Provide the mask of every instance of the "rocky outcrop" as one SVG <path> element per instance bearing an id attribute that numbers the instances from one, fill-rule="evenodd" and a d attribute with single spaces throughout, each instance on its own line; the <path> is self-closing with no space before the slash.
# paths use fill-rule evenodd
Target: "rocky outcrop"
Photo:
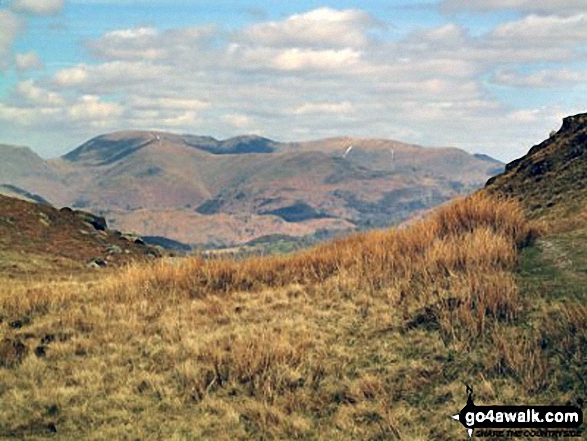
<path id="1" fill-rule="evenodd" d="M 121 265 L 137 259 L 150 259 L 161 255 L 160 249 L 143 244 L 137 236 L 129 236 L 108 229 L 106 221 L 103 217 L 65 207 L 59 210 L 51 206 L 33 203 L 0 195 L 0 256 L 7 252 L 11 256 L 25 256 L 20 258 L 23 262 L 23 271 L 30 271 L 30 266 L 38 262 L 39 267 L 65 266 L 83 268 L 84 266 L 97 267 Z M 0 271 L 18 272 L 20 267 L 11 259 L 0 259 Z"/>
<path id="2" fill-rule="evenodd" d="M 560 205 L 568 206 L 573 199 L 581 207 L 580 201 L 587 199 L 587 113 L 572 116 L 565 118 L 560 130 L 541 143 L 532 147 L 526 155 L 506 165 L 506 169 L 504 173 L 490 179 L 487 183 L 486 190 L 492 193 L 515 197 L 525 204 L 529 211 L 540 213 L 545 209 Z"/>

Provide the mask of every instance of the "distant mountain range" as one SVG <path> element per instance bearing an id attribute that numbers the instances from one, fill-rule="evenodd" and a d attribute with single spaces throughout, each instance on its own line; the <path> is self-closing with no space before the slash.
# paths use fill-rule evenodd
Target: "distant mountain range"
<path id="1" fill-rule="evenodd" d="M 242 136 L 222 141 L 207 137 L 148 131 L 127 131 L 98 136 L 58 159 L 44 160 L 27 148 L 0 145 L 0 193 L 40 202 L 92 211 L 106 217 L 110 227 L 145 235 L 171 239 L 181 244 L 212 247 L 237 245 L 268 236 L 290 237 L 326 236 L 352 230 L 393 225 L 456 196 L 469 193 L 482 186 L 487 179 L 503 171 L 503 164 L 485 155 L 472 155 L 455 148 L 428 148 L 382 139 L 333 138 L 309 142 L 283 143 L 256 136 Z"/>

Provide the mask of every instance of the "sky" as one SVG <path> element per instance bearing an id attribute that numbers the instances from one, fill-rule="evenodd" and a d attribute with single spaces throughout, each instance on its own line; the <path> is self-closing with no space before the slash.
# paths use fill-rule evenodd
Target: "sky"
<path id="1" fill-rule="evenodd" d="M 506 162 L 519 157 L 560 127 L 562 117 L 587 111 L 587 0 L 460 0 L 316 1 L 142 0 L 0 0 L 0 143 L 29 146 L 43 157 L 54 157 L 67 153 L 88 139 L 111 131 L 137 129 L 208 135 L 221 139 L 243 134 L 255 134 L 281 141 L 298 141 L 337 136 L 384 138 L 430 146 L 454 146 L 472 153 L 484 153 Z"/>

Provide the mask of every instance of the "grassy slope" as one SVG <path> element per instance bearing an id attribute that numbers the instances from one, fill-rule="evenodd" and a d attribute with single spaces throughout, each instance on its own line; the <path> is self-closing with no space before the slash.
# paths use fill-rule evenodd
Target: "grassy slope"
<path id="1" fill-rule="evenodd" d="M 40 439 L 53 434 L 61 439 L 272 439 L 443 440 L 466 439 L 463 427 L 449 418 L 465 404 L 464 384 L 474 385 L 478 403 L 561 403 L 585 395 L 584 370 L 587 316 L 581 291 L 550 297 L 543 288 L 557 271 L 567 271 L 549 245 L 526 249 L 520 276 L 514 274 L 520 263 L 517 248 L 526 245 L 536 232 L 516 206 L 478 195 L 437 211 L 429 218 L 403 229 L 357 235 L 287 257 L 254 258 L 240 262 L 190 259 L 129 267 L 122 273 L 104 273 L 99 281 L 0 283 L 1 332 L 0 361 L 0 434 L 6 437 Z M 521 277 L 522 291 L 517 288 L 516 277 Z M 17 318 L 24 326 L 15 328 Z"/>
<path id="2" fill-rule="evenodd" d="M 537 243 L 523 251 L 516 278 L 521 294 L 529 301 L 528 318 L 524 325 L 537 336 L 541 349 L 552 368 L 552 380 L 564 394 L 573 400 L 586 395 L 587 384 L 585 380 L 587 344 L 584 334 L 582 338 L 574 340 L 577 333 L 584 332 L 587 321 L 587 271 L 587 192 L 585 188 L 587 166 L 585 142 L 587 134 L 587 113 L 566 118 L 560 130 L 542 143 L 532 148 L 527 155 L 506 166 L 506 172 L 490 180 L 485 191 L 490 194 L 504 195 L 519 200 L 529 218 L 541 221 L 543 234 Z M 583 324 L 577 329 L 567 319 L 573 315 Z"/>
<path id="3" fill-rule="evenodd" d="M 587 113 L 564 118 L 562 128 L 546 140 L 530 149 L 527 155 L 507 165 L 505 172 L 491 179 L 485 190 L 492 194 L 505 195 L 519 200 L 530 217 L 544 220 L 552 231 L 559 232 L 583 228 L 587 223 L 587 213 L 584 209 L 587 205 Z"/>
<path id="4" fill-rule="evenodd" d="M 504 173 L 490 180 L 486 189 L 487 193 L 503 195 L 519 200 L 529 218 L 536 219 L 543 223 L 544 235 L 538 243 L 524 252 L 521 271 L 518 278 L 522 293 L 535 301 L 534 308 L 536 312 L 548 312 L 555 317 L 567 310 L 585 314 L 587 277 L 585 270 L 587 262 L 587 194 L 586 184 L 587 172 L 587 114 L 580 114 L 565 118 L 561 129 L 543 142 L 535 146 L 523 157 L 507 165 Z M 587 342 L 583 341 L 577 350 L 584 355 Z M 567 366 L 562 366 L 560 371 L 570 375 Z M 585 374 L 586 366 L 582 365 L 581 375 Z M 561 332 L 560 339 L 564 341 L 565 337 Z M 575 353 L 567 354 L 573 359 Z M 586 383 L 582 380 L 583 390 Z"/>
<path id="5" fill-rule="evenodd" d="M 113 265 L 123 265 L 135 259 L 146 259 L 148 254 L 157 254 L 152 248 L 137 244 L 110 230 L 100 231 L 85 221 L 89 219 L 83 212 L 60 211 L 50 205 L 43 205 L 0 195 L 0 274 L 5 275 L 37 277 L 39 273 L 85 270 L 88 261 L 99 258 Z"/>
<path id="6" fill-rule="evenodd" d="M 559 384 L 562 391 L 575 390 L 574 398 L 586 396 L 587 390 L 587 382 L 585 378 L 587 367 L 585 357 L 587 353 L 587 340 L 585 336 L 569 345 L 578 331 L 584 330 L 587 320 L 587 229 L 584 222 L 582 227 L 575 223 L 575 227 L 569 230 L 566 222 L 563 231 L 552 230 L 538 241 L 535 245 L 525 250 L 522 256 L 521 267 L 517 278 L 521 293 L 533 302 L 528 314 L 530 318 L 529 322 L 538 332 L 543 349 L 550 362 L 557 366 L 553 373 L 553 381 Z M 572 314 L 580 319 L 581 326 L 577 329 L 567 320 Z M 542 330 L 552 331 L 550 338 L 545 338 Z"/>

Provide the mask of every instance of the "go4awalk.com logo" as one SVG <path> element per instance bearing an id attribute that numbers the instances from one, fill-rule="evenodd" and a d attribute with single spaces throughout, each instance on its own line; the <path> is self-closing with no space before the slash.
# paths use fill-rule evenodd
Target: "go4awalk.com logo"
<path id="1" fill-rule="evenodd" d="M 578 437 L 582 436 L 581 426 L 583 422 L 582 399 L 577 405 L 553 406 L 476 406 L 473 399 L 473 389 L 467 386 L 468 397 L 466 406 L 457 414 L 451 417 L 460 422 L 467 430 L 470 438 L 474 434 L 478 437 L 504 437 L 549 438 Z"/>

